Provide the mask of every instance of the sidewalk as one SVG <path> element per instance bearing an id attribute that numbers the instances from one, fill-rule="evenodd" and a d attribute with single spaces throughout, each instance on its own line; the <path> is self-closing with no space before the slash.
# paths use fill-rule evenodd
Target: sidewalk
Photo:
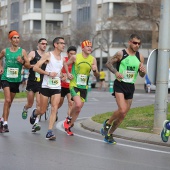
<path id="1" fill-rule="evenodd" d="M 156 134 L 146 133 L 129 130 L 123 129 L 118 128 L 114 133 L 114 136 L 118 138 L 121 138 L 136 141 L 146 143 L 158 145 L 166 146 L 170 147 L 170 138 L 169 141 L 166 143 L 162 142 L 160 135 Z M 98 133 L 100 133 L 100 130 L 102 126 L 101 124 L 95 122 L 90 118 L 88 118 L 80 123 L 82 127 L 88 130 Z"/>

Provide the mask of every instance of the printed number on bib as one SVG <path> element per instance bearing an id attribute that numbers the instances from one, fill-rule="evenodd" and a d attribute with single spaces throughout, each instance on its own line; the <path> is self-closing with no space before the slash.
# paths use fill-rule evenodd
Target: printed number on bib
<path id="1" fill-rule="evenodd" d="M 87 83 L 87 75 L 79 74 L 77 76 L 77 84 L 80 85 L 86 85 Z"/>
<path id="2" fill-rule="evenodd" d="M 36 72 L 35 73 L 35 80 L 38 82 L 40 82 L 40 74 Z"/>
<path id="3" fill-rule="evenodd" d="M 135 72 L 134 71 L 130 71 L 126 70 L 125 72 L 124 70 L 123 77 L 124 75 L 123 81 L 125 82 L 129 82 L 129 83 L 133 82 L 135 76 Z"/>
<path id="4" fill-rule="evenodd" d="M 48 84 L 49 87 L 51 87 L 55 88 L 60 86 L 61 84 L 60 78 L 58 77 L 54 77 L 56 78 L 49 77 Z"/>
<path id="5" fill-rule="evenodd" d="M 17 78 L 18 76 L 18 70 L 20 69 L 16 68 L 12 68 L 8 67 L 7 70 L 7 77 L 10 78 Z"/>

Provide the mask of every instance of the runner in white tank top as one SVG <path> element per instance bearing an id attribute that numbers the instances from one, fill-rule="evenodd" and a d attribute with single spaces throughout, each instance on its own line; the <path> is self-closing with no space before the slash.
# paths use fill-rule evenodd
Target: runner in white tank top
<path id="1" fill-rule="evenodd" d="M 61 85 L 60 76 L 61 70 L 63 66 L 63 59 L 62 55 L 60 60 L 56 59 L 52 52 L 50 52 L 50 56 L 51 54 L 49 62 L 46 67 L 45 71 L 46 71 L 50 73 L 52 72 L 56 72 L 57 74 L 56 78 L 55 76 L 54 78 L 47 75 L 44 75 L 42 84 L 42 88 L 57 89 L 61 89 Z"/>
<path id="2" fill-rule="evenodd" d="M 46 139 L 53 140 L 56 138 L 53 132 L 53 127 L 56 120 L 56 113 L 58 112 L 58 108 L 61 96 L 61 78 L 63 82 L 66 78 L 64 77 L 63 79 L 63 76 L 61 72 L 63 65 L 64 64 L 68 77 L 70 78 L 67 64 L 66 63 L 64 57 L 61 56 L 61 53 L 64 49 L 65 45 L 64 38 L 60 37 L 56 37 L 53 41 L 54 50 L 52 52 L 48 52 L 44 54 L 40 60 L 36 63 L 33 69 L 35 71 L 39 73 L 44 75 L 42 85 L 40 92 L 40 109 L 36 109 L 32 114 L 30 118 L 30 124 L 34 124 L 32 129 L 34 129 L 34 132 L 40 130 L 40 125 L 38 125 L 39 120 L 37 116 L 38 115 L 43 115 L 47 109 L 48 99 L 49 97 L 51 100 L 51 112 L 49 120 L 49 124 L 48 131 L 46 135 Z M 46 66 L 45 70 L 44 70 L 40 67 L 46 62 Z"/>

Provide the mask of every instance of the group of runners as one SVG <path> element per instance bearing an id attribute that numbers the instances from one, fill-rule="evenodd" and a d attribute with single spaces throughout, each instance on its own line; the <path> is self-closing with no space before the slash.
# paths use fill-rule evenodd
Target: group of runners
<path id="1" fill-rule="evenodd" d="M 36 97 L 36 107 L 33 111 L 30 117 L 30 122 L 33 126 L 32 127 L 32 132 L 40 131 L 41 127 L 39 124 L 39 119 L 46 111 L 49 99 L 50 99 L 51 111 L 49 119 L 49 123 L 48 130 L 46 135 L 46 139 L 53 140 L 56 138 L 55 134 L 53 132 L 54 123 L 56 122 L 57 118 L 58 109 L 62 106 L 65 96 L 67 96 L 68 102 L 68 110 L 67 117 L 63 125 L 65 130 L 68 135 L 73 135 L 71 128 L 76 120 L 81 109 L 82 108 L 87 96 L 88 80 L 91 69 L 96 77 L 99 75 L 97 67 L 97 63 L 95 58 L 91 55 L 92 49 L 92 44 L 89 40 L 85 40 L 81 43 L 82 51 L 80 54 L 76 54 L 77 50 L 75 46 L 68 47 L 67 52 L 67 57 L 62 56 L 61 54 L 64 50 L 65 42 L 63 37 L 57 37 L 53 40 L 53 44 L 54 50 L 46 53 L 46 48 L 48 43 L 47 39 L 43 38 L 39 39 L 37 47 L 38 49 L 30 52 L 27 57 L 26 50 L 19 47 L 20 37 L 19 32 L 13 30 L 8 33 L 8 38 L 11 44 L 11 46 L 2 50 L 0 54 L 0 66 L 1 82 L 4 93 L 5 98 L 4 100 L 3 113 L 0 120 L 0 132 L 3 133 L 9 132 L 8 120 L 9 116 L 10 110 L 11 105 L 15 96 L 19 91 L 19 85 L 21 81 L 21 71 L 23 66 L 29 70 L 29 75 L 26 89 L 27 91 L 27 103 L 23 106 L 22 117 L 23 119 L 27 119 L 28 113 L 28 109 L 32 107 L 34 103 L 34 97 Z M 5 58 L 5 63 L 3 67 L 3 58 Z"/>
<path id="2" fill-rule="evenodd" d="M 67 58 L 61 55 L 65 47 L 65 42 L 63 37 L 58 37 L 54 38 L 53 43 L 54 51 L 45 52 L 48 42 L 44 37 L 38 40 L 37 50 L 29 52 L 28 57 L 26 51 L 19 46 L 20 38 L 19 32 L 13 30 L 9 32 L 8 36 L 11 46 L 2 50 L 0 54 L 0 63 L 1 85 L 3 89 L 5 98 L 4 101 L 3 112 L 0 121 L 0 132 L 3 133 L 9 132 L 8 121 L 11 105 L 15 96 L 19 91 L 19 87 L 21 80 L 21 73 L 22 67 L 29 69 L 29 75 L 26 89 L 27 91 L 27 103 L 23 106 L 22 117 L 23 119 L 27 119 L 28 115 L 28 109 L 32 107 L 34 103 L 34 96 L 36 99 L 36 107 L 32 112 L 30 118 L 30 122 L 32 125 L 32 132 L 36 132 L 40 130 L 39 119 L 46 111 L 50 99 L 51 113 L 49 119 L 49 123 L 48 130 L 46 134 L 46 139 L 54 140 L 56 137 L 53 131 L 54 124 L 58 117 L 58 109 L 62 106 L 65 96 L 67 96 L 68 104 L 68 110 L 67 117 L 63 124 L 66 133 L 71 136 L 73 135 L 72 128 L 83 106 L 87 96 L 88 82 L 91 70 L 97 78 L 99 75 L 96 58 L 91 55 L 92 51 L 92 43 L 88 40 L 84 40 L 81 44 L 82 52 L 77 54 L 77 50 L 75 46 L 70 46 L 67 50 Z M 104 135 L 104 140 L 108 143 L 115 144 L 116 142 L 113 137 L 113 133 L 124 119 L 131 106 L 135 88 L 134 84 L 137 78 L 138 72 L 141 77 L 146 75 L 146 70 L 143 64 L 144 62 L 144 57 L 138 51 L 141 44 L 141 40 L 139 36 L 135 34 L 132 34 L 129 39 L 127 48 L 121 51 L 119 51 L 112 57 L 108 59 L 106 66 L 115 76 L 116 80 L 114 82 L 114 93 L 118 108 L 109 119 L 105 120 L 101 129 L 101 134 Z M 161 136 L 163 141 L 168 142 L 168 135 L 169 121 L 165 121 Z M 5 58 L 5 63 L 3 63 L 3 58 Z"/>

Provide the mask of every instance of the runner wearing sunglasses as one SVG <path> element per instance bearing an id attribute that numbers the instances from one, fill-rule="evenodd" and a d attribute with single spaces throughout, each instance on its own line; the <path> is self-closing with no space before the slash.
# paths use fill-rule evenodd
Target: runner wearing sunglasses
<path id="1" fill-rule="evenodd" d="M 114 82 L 114 94 L 118 106 L 117 110 L 113 112 L 112 116 L 103 123 L 103 127 L 101 129 L 101 134 L 105 136 L 104 141 L 108 143 L 115 144 L 116 144 L 116 142 L 113 138 L 113 133 L 121 123 L 130 109 L 132 103 L 133 95 L 135 90 L 135 86 L 134 84 L 137 78 L 138 74 L 138 72 L 141 77 L 145 77 L 146 71 L 144 65 L 143 66 L 144 61 L 144 57 L 138 51 L 141 44 L 141 40 L 139 36 L 135 34 L 132 34 L 129 39 L 128 45 L 127 49 L 121 50 L 123 51 L 118 51 L 113 57 L 109 58 L 106 64 L 106 67 L 114 74 L 116 79 Z"/>

